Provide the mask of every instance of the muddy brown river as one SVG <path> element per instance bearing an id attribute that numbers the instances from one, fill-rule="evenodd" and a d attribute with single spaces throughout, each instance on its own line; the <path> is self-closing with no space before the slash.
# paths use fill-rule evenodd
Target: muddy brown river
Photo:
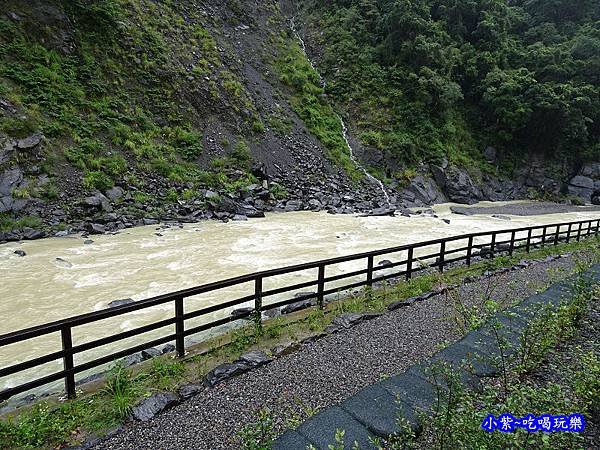
<path id="1" fill-rule="evenodd" d="M 126 230 L 116 235 L 92 236 L 93 244 L 85 244 L 82 237 L 74 236 L 0 245 L 0 334 L 104 308 L 113 300 L 128 298 L 137 300 L 255 271 L 437 238 L 473 232 L 599 218 L 600 212 L 578 211 L 566 213 L 525 216 L 510 216 L 510 221 L 486 215 L 465 216 L 450 213 L 450 204 L 434 206 L 437 218 L 431 216 L 393 217 L 362 217 L 309 212 L 270 214 L 265 218 L 224 224 L 211 221 L 158 230 L 156 225 Z M 174 305 L 168 304 L 76 328 L 73 337 L 75 345 L 172 316 Z M 58 334 L 0 348 L 0 368 L 61 348 Z M 254 286 L 248 284 L 186 300 L 186 311 L 250 294 Z M 144 339 L 173 332 L 166 328 L 76 356 L 76 363 L 81 363 Z M 0 389 L 16 385 L 34 377 L 60 370 L 61 362 L 57 361 L 0 381 Z M 263 287 L 267 289 L 314 278 L 314 272 L 282 276 Z M 363 261 L 337 265 L 337 273 L 361 269 Z M 28 256 L 20 257 L 13 253 L 18 249 L 26 252 Z M 482 202 L 478 206 L 506 204 Z M 221 311 L 211 318 L 222 317 Z M 442 219 L 450 219 L 449 225 Z M 56 389 L 59 383 L 49 387 Z"/>

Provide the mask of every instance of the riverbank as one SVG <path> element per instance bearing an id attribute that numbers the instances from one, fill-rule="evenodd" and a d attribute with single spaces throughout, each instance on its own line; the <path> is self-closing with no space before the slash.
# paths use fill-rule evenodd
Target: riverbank
<path id="1" fill-rule="evenodd" d="M 451 211 L 456 214 L 467 215 L 499 215 L 532 216 L 537 215 L 566 213 L 575 211 L 584 212 L 600 212 L 600 206 L 595 205 L 589 206 L 579 206 L 547 202 L 530 202 L 525 201 L 521 202 L 513 202 L 509 204 L 505 204 L 490 206 L 480 206 L 476 205 L 468 207 L 460 206 L 452 206 Z"/>
<path id="2" fill-rule="evenodd" d="M 320 408 L 334 403 L 377 378 L 401 369 L 406 364 L 431 353 L 449 337 L 454 340 L 460 336 L 448 314 L 448 298 L 445 294 L 433 297 L 423 302 L 414 302 L 410 308 L 402 308 L 338 334 L 333 334 L 315 342 L 312 338 L 296 352 L 280 358 L 258 370 L 218 385 L 215 389 L 196 388 L 197 397 L 146 424 L 133 424 L 120 434 L 108 440 L 109 444 L 99 443 L 98 449 L 110 444 L 117 448 L 124 448 L 135 439 L 148 446 L 135 448 L 155 448 L 157 441 L 167 448 L 236 448 L 236 433 L 254 419 L 253 415 L 263 406 L 269 406 L 285 423 L 284 417 L 298 421 Z M 319 335 L 338 314 L 351 311 L 380 310 L 394 300 L 418 295 L 433 288 L 439 278 L 435 276 L 415 278 L 408 286 L 404 283 L 380 291 L 367 302 L 364 297 L 351 298 L 344 302 L 332 304 L 325 316 L 307 314 L 299 328 L 278 322 L 265 327 L 265 334 L 270 337 L 265 348 L 254 342 L 251 334 L 238 334 L 229 350 L 219 357 L 227 359 L 250 348 L 274 349 L 277 339 L 287 342 L 301 338 Z M 515 298 L 522 298 L 547 283 L 566 275 L 575 265 L 574 257 L 570 257 L 542 261 L 534 265 L 523 264 L 526 268 L 479 279 L 460 288 L 467 298 L 474 299 L 497 284 L 500 291 L 499 300 L 511 302 Z M 444 283 L 452 284 L 484 272 L 493 266 L 481 263 L 471 269 L 457 268 L 445 275 Z M 186 447 L 184 428 L 198 439 L 213 436 L 218 442 L 207 442 L 205 447 L 200 446 Z M 206 373 L 211 367 L 211 358 L 200 357 L 192 360 L 191 373 Z M 562 245 L 538 251 L 531 256 L 567 251 L 567 247 Z M 190 406 L 195 414 L 203 419 L 195 419 L 191 428 L 183 422 L 188 415 Z M 151 382 L 150 392 L 156 392 L 156 373 L 153 362 L 153 375 L 146 379 Z M 230 425 L 225 429 L 219 418 L 225 414 L 231 417 Z M 493 264 L 511 264 L 519 260 L 500 258 Z M 75 404 L 88 405 L 93 398 L 78 399 Z M 570 244 L 570 248 L 587 245 L 590 249 L 592 242 L 577 244 Z M 98 405 L 106 404 L 107 400 L 97 399 Z M 163 426 L 173 421 L 175 426 Z M 86 417 L 95 415 L 89 410 Z M 407 325 L 398 327 L 399 322 Z M 387 330 L 381 334 L 381 327 Z"/>
<path id="3" fill-rule="evenodd" d="M 84 201 L 92 210 L 97 209 L 106 212 L 106 216 L 100 220 L 84 222 L 70 225 L 62 224 L 43 228 L 37 216 L 28 216 L 19 220 L 6 219 L 0 214 L 0 246 L 12 242 L 31 241 L 56 237 L 68 237 L 77 236 L 87 238 L 99 235 L 115 235 L 131 229 L 147 226 L 156 226 L 161 229 L 179 227 L 185 224 L 198 224 L 208 221 L 218 221 L 224 223 L 232 221 L 244 221 L 264 218 L 267 214 L 305 211 L 324 212 L 335 215 L 388 216 L 400 215 L 406 217 L 433 215 L 436 208 L 446 205 L 442 196 L 437 203 L 416 202 L 398 202 L 396 197 L 391 197 L 392 202 L 388 204 L 385 200 L 374 201 L 372 197 L 366 201 L 350 194 L 335 197 L 333 201 L 337 206 L 328 206 L 318 201 L 305 202 L 298 199 L 284 201 L 271 198 L 270 203 L 243 200 L 207 190 L 209 207 L 190 215 L 181 216 L 175 213 L 163 215 L 151 215 L 143 214 L 138 217 L 123 217 L 113 211 L 106 196 L 98 195 L 87 197 Z M 468 206 L 455 204 L 451 208 L 451 212 L 457 215 L 533 216 L 538 215 L 595 212 L 600 212 L 600 206 L 524 200 L 490 202 L 484 201 Z M 269 192 L 258 185 L 251 185 L 259 192 Z M 492 206 L 477 206 L 481 204 Z"/>

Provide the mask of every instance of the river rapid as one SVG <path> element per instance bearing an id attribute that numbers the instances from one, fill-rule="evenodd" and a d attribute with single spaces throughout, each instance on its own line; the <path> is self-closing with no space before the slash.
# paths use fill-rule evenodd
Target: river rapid
<path id="1" fill-rule="evenodd" d="M 322 212 L 297 212 L 268 214 L 264 219 L 223 223 L 210 221 L 167 228 L 149 226 L 125 230 L 115 235 L 92 236 L 93 243 L 86 243 L 80 235 L 0 245 L 0 334 L 104 308 L 113 300 L 129 298 L 137 300 L 247 273 L 321 259 L 466 233 L 556 223 L 600 217 L 600 212 L 578 211 L 565 213 L 497 218 L 490 215 L 465 216 L 451 213 L 449 204 L 433 206 L 437 217 L 426 215 L 406 217 L 359 217 L 352 215 L 332 215 Z M 173 305 L 168 304 L 76 328 L 73 337 L 75 345 L 173 316 Z M 5 367 L 60 348 L 59 336 L 51 335 L 0 349 L 0 367 Z M 253 293 L 253 287 L 249 284 L 186 300 L 186 311 Z M 35 377 L 61 369 L 61 360 L 7 379 L 0 379 L 0 390 Z M 90 352 L 76 359 L 76 364 L 136 342 L 137 337 Z M 267 285 L 265 289 L 313 278 L 316 274 L 308 272 L 283 276 Z M 337 273 L 360 269 L 362 261 L 337 265 Z M 171 333 L 171 327 L 148 334 L 143 338 Z M 477 206 L 498 206 L 508 202 L 482 203 Z M 16 255 L 15 250 L 26 251 L 24 258 Z"/>

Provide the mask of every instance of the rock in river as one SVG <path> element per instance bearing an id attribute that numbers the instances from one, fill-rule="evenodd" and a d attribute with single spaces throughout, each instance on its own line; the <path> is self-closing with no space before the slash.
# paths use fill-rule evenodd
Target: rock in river
<path id="1" fill-rule="evenodd" d="M 58 257 L 56 258 L 55 259 L 56 265 L 58 265 L 60 267 L 66 268 L 70 268 L 72 267 L 72 263 L 62 258 Z"/>
<path id="2" fill-rule="evenodd" d="M 107 306 L 108 308 L 112 308 L 129 304 L 134 302 L 134 300 L 130 298 L 125 298 L 127 299 L 122 299 L 111 301 Z"/>

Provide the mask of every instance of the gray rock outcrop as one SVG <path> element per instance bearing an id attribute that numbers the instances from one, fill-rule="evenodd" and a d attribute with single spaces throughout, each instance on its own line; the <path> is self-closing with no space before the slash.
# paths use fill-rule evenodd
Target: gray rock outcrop
<path id="1" fill-rule="evenodd" d="M 411 203 L 415 203 L 421 205 L 446 202 L 448 200 L 440 190 L 434 180 L 421 174 L 414 177 L 408 187 L 402 192 L 402 197 Z"/>
<path id="2" fill-rule="evenodd" d="M 482 192 L 475 184 L 468 173 L 465 169 L 460 169 L 454 166 L 450 166 L 445 169 L 439 166 L 432 166 L 431 170 L 438 185 L 450 200 L 457 203 L 466 204 L 474 204 L 482 198 Z"/>
<path id="3" fill-rule="evenodd" d="M 594 180 L 589 177 L 581 175 L 577 175 L 570 180 L 567 188 L 569 195 L 577 197 L 581 199 L 587 203 L 591 203 L 592 197 L 594 193 Z"/>
<path id="4" fill-rule="evenodd" d="M 13 211 L 16 212 L 22 210 L 27 204 L 27 199 L 15 198 L 13 196 L 15 190 L 23 187 L 26 183 L 23 177 L 23 173 L 21 169 L 17 167 L 12 168 L 7 170 L 0 174 L 0 213 Z"/>

